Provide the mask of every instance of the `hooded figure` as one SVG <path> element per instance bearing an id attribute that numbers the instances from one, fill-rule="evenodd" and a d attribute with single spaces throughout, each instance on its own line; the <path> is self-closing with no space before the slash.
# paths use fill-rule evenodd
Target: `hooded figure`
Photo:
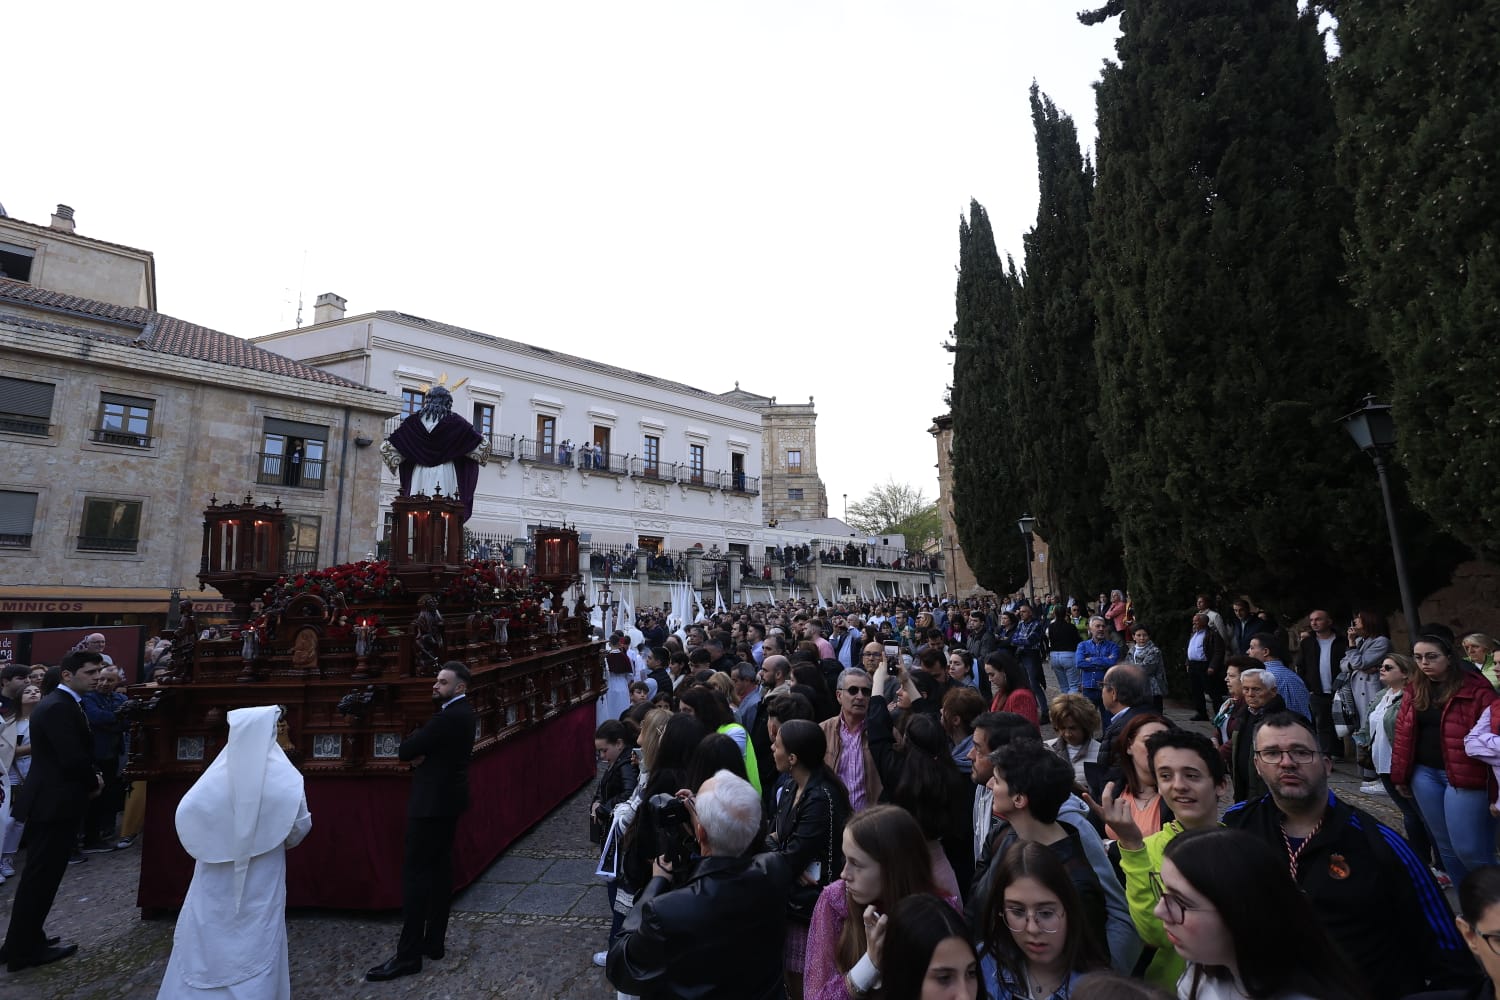
<path id="1" fill-rule="evenodd" d="M 303 778 L 275 741 L 279 710 L 275 705 L 229 711 L 229 743 L 182 798 L 175 815 L 181 845 L 196 861 L 193 878 L 175 928 L 173 949 L 158 999 L 219 997 L 228 999 L 287 1000 L 291 997 L 285 916 L 285 850 L 300 843 L 313 826 L 303 790 Z"/>
<path id="2" fill-rule="evenodd" d="M 471 518 L 479 465 L 487 463 L 491 442 L 461 416 L 452 412 L 453 402 L 451 391 L 443 385 L 432 385 L 426 392 L 421 410 L 408 416 L 382 444 L 381 454 L 388 467 L 400 476 L 402 495 L 433 494 L 440 491 L 444 496 L 461 498 L 464 506 L 464 522 Z"/>

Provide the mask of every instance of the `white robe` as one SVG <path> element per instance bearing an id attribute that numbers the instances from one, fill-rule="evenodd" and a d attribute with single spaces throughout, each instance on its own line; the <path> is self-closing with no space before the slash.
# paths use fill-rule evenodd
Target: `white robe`
<path id="1" fill-rule="evenodd" d="M 234 904 L 234 862 L 196 863 L 193 877 L 175 928 L 173 948 L 158 1000 L 221 998 L 225 1000 L 290 1000 L 291 995 L 285 912 L 285 849 L 298 845 L 311 829 L 312 821 L 304 798 L 293 826 L 282 845 L 250 860 L 238 913 Z"/>

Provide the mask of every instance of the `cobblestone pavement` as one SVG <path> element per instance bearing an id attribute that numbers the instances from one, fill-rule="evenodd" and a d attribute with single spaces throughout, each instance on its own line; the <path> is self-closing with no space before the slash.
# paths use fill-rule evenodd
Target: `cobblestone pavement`
<path id="1" fill-rule="evenodd" d="M 588 843 L 584 818 L 592 788 L 586 786 L 523 837 L 456 899 L 444 961 L 427 963 L 422 974 L 382 984 L 365 984 L 362 973 L 392 955 L 399 930 L 398 915 L 296 910 L 287 918 L 293 996 L 321 998 L 452 998 L 456 1000 L 564 1000 L 612 1000 L 614 992 L 590 957 L 604 947 L 609 921 L 602 881 L 593 875 L 598 852 Z M 148 1000 L 155 997 L 171 947 L 172 919 L 142 921 L 134 904 L 140 853 L 138 847 L 100 856 L 68 869 L 47 927 L 82 946 L 77 956 L 54 965 L 10 975 L 0 968 L 0 1000 Z M 1336 791 L 1400 830 L 1400 814 L 1388 798 L 1362 795 L 1354 766 L 1339 763 L 1331 783 Z M 7 921 L 17 879 L 0 886 L 0 920 Z M 1206 724 L 1186 722 L 1187 711 L 1168 711 L 1184 725 L 1207 731 Z"/>

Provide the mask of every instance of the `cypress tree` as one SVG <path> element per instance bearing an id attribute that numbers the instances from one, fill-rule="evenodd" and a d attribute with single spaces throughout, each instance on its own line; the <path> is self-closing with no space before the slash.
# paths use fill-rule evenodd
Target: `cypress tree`
<path id="1" fill-rule="evenodd" d="M 1084 21 L 1122 14 L 1117 64 L 1108 64 L 1098 87 L 1098 178 L 1091 215 L 1092 290 L 1099 323 L 1095 344 L 1100 388 L 1100 430 L 1110 465 L 1109 498 L 1119 515 L 1130 587 L 1147 617 L 1181 614 L 1196 588 L 1247 594 L 1290 617 L 1316 606 L 1346 606 L 1391 581 L 1383 521 L 1371 470 L 1335 422 L 1377 381 L 1379 367 L 1342 287 L 1339 234 L 1349 209 L 1332 171 L 1335 125 L 1322 44 L 1312 12 L 1299 12 L 1296 0 L 1116 0 Z"/>
<path id="2" fill-rule="evenodd" d="M 1017 429 L 1009 409 L 1002 405 L 1000 379 L 1019 324 L 1019 281 L 1012 266 L 1007 269 L 1000 261 L 987 213 L 977 201 L 971 201 L 970 219 L 960 221 L 959 262 L 952 350 L 956 353 L 951 397 L 954 518 L 961 546 L 981 585 L 996 592 L 1013 592 L 1026 582 L 1025 550 L 1016 522 L 1026 511 L 1027 498 L 1017 474 L 1012 446 Z"/>
<path id="3" fill-rule="evenodd" d="M 1500 398 L 1494 385 L 1500 366 L 1500 111 L 1494 96 L 1500 89 L 1500 5 L 1490 0 L 1342 0 L 1329 6 L 1337 16 L 1340 56 L 1334 65 L 1334 87 L 1342 133 L 1339 164 L 1354 197 L 1355 223 L 1346 245 L 1354 288 L 1389 366 L 1401 461 L 1412 497 L 1443 527 L 1491 559 L 1500 556 L 1500 496 L 1491 477 L 1500 464 Z"/>
<path id="4" fill-rule="evenodd" d="M 1024 238 L 1024 306 L 1017 345 L 1008 373 L 1009 403 L 1022 428 L 1015 441 L 1041 535 L 1048 541 L 1052 563 L 1063 593 L 1087 598 L 1124 580 L 1118 523 L 1105 498 L 1109 470 L 1092 418 L 1098 405 L 1099 389 L 1093 347 L 1097 320 L 1086 288 L 1089 275 L 1088 224 L 1094 170 L 1081 154 L 1074 122 L 1033 84 L 1030 95 L 1037 150 L 1040 197 L 1036 226 Z"/>

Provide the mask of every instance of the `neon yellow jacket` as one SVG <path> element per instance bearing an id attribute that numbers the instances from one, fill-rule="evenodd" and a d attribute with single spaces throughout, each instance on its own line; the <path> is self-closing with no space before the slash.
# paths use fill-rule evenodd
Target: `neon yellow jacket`
<path id="1" fill-rule="evenodd" d="M 1157 898 L 1151 884 L 1151 874 L 1160 872 L 1163 854 L 1167 845 L 1184 830 L 1182 824 L 1174 819 L 1156 833 L 1146 837 L 1140 850 L 1120 849 L 1120 865 L 1126 879 L 1125 892 L 1131 916 L 1139 936 L 1147 946 L 1155 949 L 1155 953 L 1143 976 L 1147 981 L 1175 995 L 1177 983 L 1187 965 L 1168 941 L 1162 921 L 1154 914 Z"/>

